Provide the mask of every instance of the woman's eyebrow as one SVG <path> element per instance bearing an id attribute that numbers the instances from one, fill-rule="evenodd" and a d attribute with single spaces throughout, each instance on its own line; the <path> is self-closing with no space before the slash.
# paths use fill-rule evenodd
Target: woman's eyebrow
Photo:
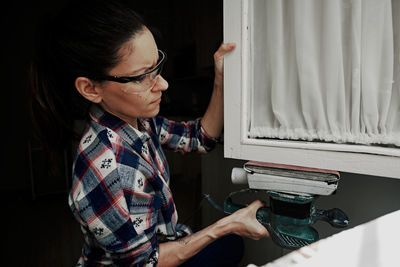
<path id="1" fill-rule="evenodd" d="M 146 66 L 142 67 L 139 69 L 133 71 L 128 74 L 128 76 L 140 75 L 140 73 L 144 73 L 153 67 L 151 66 Z"/>
<path id="2" fill-rule="evenodd" d="M 159 60 L 159 56 L 157 56 L 157 58 L 153 64 L 151 65 L 146 65 L 142 67 L 139 69 L 133 71 L 128 74 L 127 76 L 131 76 L 140 75 L 140 72 L 143 72 L 144 73 L 150 70 L 156 66 Z"/>

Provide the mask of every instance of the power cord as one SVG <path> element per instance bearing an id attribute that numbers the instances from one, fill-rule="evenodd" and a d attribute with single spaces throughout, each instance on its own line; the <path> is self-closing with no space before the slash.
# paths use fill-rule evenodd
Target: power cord
<path id="1" fill-rule="evenodd" d="M 209 194 L 203 194 L 203 197 L 199 203 L 198 207 L 194 210 L 190 216 L 183 221 L 183 224 L 187 224 L 195 215 L 196 214 L 200 211 L 203 205 L 203 201 L 206 200 L 216 209 L 220 211 L 225 213 L 222 207 L 213 200 Z"/>

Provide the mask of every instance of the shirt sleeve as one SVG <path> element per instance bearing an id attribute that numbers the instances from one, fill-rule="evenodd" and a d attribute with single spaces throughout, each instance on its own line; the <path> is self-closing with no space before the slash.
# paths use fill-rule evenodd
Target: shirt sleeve
<path id="1" fill-rule="evenodd" d="M 105 251 L 106 258 L 111 259 L 114 266 L 154 266 L 158 260 L 158 243 L 156 235 L 157 216 L 156 212 L 161 206 L 161 198 L 155 194 L 146 193 L 142 190 L 136 190 L 135 185 L 130 188 L 124 186 L 124 174 L 120 173 L 114 152 L 110 149 L 107 149 L 88 165 L 85 158 L 78 159 L 74 169 L 75 175 L 84 176 L 76 185 L 70 197 L 70 204 L 74 214 L 80 222 L 90 238 L 95 240 L 95 244 Z M 144 177 L 139 170 L 130 170 L 128 175 L 135 175 L 136 182 Z"/>
<path id="2" fill-rule="evenodd" d="M 218 139 L 209 136 L 201 125 L 201 117 L 195 120 L 184 122 L 178 122 L 167 119 L 159 116 L 154 118 L 154 123 L 155 123 L 160 142 L 163 147 L 170 150 L 178 151 L 182 153 L 192 152 L 196 152 L 205 153 L 213 149 L 218 141 Z"/>

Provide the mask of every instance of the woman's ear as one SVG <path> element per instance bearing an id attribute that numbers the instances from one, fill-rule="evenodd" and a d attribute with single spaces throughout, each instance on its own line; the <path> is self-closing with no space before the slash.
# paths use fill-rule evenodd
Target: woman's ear
<path id="1" fill-rule="evenodd" d="M 99 103 L 102 101 L 102 97 L 99 93 L 99 88 L 95 85 L 93 81 L 88 78 L 84 77 L 77 77 L 75 81 L 75 86 L 79 93 L 85 98 L 90 101 L 94 103 Z"/>

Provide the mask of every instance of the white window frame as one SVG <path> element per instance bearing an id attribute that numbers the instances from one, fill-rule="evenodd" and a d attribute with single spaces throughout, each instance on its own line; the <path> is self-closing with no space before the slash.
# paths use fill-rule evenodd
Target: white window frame
<path id="1" fill-rule="evenodd" d="M 224 83 L 224 112 L 225 116 L 224 127 L 224 157 L 229 158 L 260 161 L 327 169 L 385 177 L 400 178 L 400 149 L 394 148 L 372 146 L 299 141 L 254 139 L 248 138 L 247 131 L 250 80 L 248 76 L 249 62 L 249 35 L 250 29 L 249 0 L 224 0 L 224 42 L 236 42 L 236 50 L 225 56 L 224 65 L 225 72 Z"/>

